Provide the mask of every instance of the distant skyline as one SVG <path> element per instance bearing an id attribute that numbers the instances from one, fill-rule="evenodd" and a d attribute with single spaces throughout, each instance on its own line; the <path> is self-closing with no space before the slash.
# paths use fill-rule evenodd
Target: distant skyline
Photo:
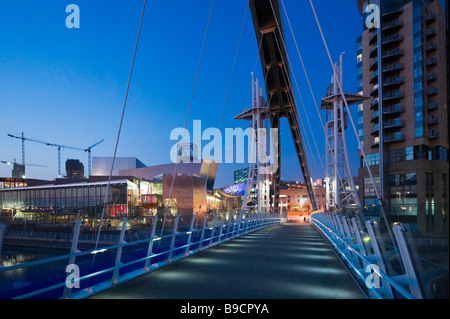
<path id="1" fill-rule="evenodd" d="M 27 0 L 0 2 L 0 100 L 1 116 L 0 137 L 0 160 L 22 162 L 21 141 L 7 136 L 25 133 L 25 137 L 81 148 L 85 148 L 103 139 L 103 143 L 92 149 L 92 156 L 104 157 L 113 155 L 117 134 L 143 1 L 50 0 L 31 5 Z M 170 132 L 177 127 L 184 127 L 202 43 L 212 1 L 177 0 L 163 1 L 148 1 L 117 155 L 121 157 L 136 157 L 148 166 L 170 163 L 170 150 L 176 142 L 170 140 Z M 187 128 L 191 131 L 193 120 L 201 120 L 203 128 L 218 127 L 225 99 L 241 28 L 248 5 L 248 1 L 234 0 L 216 0 Z M 355 0 L 336 1 L 315 0 L 314 4 L 333 58 L 336 62 L 341 52 L 346 52 L 344 59 L 344 89 L 356 93 L 356 38 L 361 33 L 363 21 Z M 319 105 L 330 83 L 332 70 L 308 0 L 284 0 L 314 92 L 315 99 Z M 251 71 L 263 83 L 262 72 L 251 13 L 248 9 L 233 76 L 220 130 L 250 125 L 232 118 L 251 106 L 248 96 L 251 83 Z M 325 177 L 314 144 L 313 135 L 319 147 L 321 159 L 325 164 L 325 138 L 282 7 L 284 31 L 290 60 L 314 133 L 310 131 L 296 86 L 294 88 L 305 139 L 312 149 L 312 154 L 308 154 L 313 178 Z M 40 164 L 48 167 L 26 167 L 28 178 L 52 180 L 57 177 L 58 149 L 35 143 L 25 142 L 26 163 Z M 287 121 L 282 119 L 282 179 L 303 181 Z M 219 166 L 215 188 L 222 187 L 233 183 L 233 170 L 248 166 L 244 164 L 223 164 Z M 76 3 L 80 9 L 80 29 L 66 28 L 66 5 Z M 347 135 L 352 167 L 355 177 L 359 163 L 356 138 L 350 126 Z M 88 171 L 87 153 L 63 149 L 61 163 L 64 175 L 66 159 L 79 159 Z M 0 163 L 0 177 L 10 177 L 12 167 Z M 357 121 L 355 105 L 351 115 Z M 321 110 L 321 118 L 325 121 L 325 113 Z"/>

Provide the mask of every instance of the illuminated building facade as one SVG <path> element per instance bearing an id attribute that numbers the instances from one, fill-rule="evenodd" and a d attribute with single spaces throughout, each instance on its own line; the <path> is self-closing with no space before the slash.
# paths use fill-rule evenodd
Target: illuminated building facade
<path id="1" fill-rule="evenodd" d="M 368 28 L 366 22 L 363 32 L 357 40 L 357 71 L 358 93 L 372 97 L 358 106 L 358 134 L 374 178 L 374 184 L 370 177 L 364 160 L 360 151 L 361 163 L 358 174 L 360 189 L 360 200 L 371 215 L 370 207 L 374 208 L 373 214 L 378 214 L 376 205 L 382 200 L 387 215 L 392 216 L 392 220 L 408 223 L 418 232 L 424 234 L 448 234 L 449 144 L 448 74 L 449 70 L 448 57 L 448 0 L 381 0 L 379 28 Z M 359 0 L 358 3 L 365 22 L 367 18 L 366 5 L 379 2 Z"/>

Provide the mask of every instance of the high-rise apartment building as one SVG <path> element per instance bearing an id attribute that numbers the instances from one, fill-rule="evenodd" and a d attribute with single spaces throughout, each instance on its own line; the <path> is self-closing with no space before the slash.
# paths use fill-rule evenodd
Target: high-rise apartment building
<path id="1" fill-rule="evenodd" d="M 373 1 L 357 0 L 363 19 L 364 30 L 357 40 L 357 73 L 359 93 L 372 97 L 358 106 L 358 127 L 360 140 L 369 165 L 374 176 L 374 183 L 370 177 L 360 149 L 361 164 L 358 175 L 361 201 L 367 208 L 379 203 L 380 198 L 384 204 L 385 211 L 395 221 L 399 220 L 410 224 L 413 230 L 421 234 L 448 234 L 449 151 L 448 68 L 448 0 L 387 0 Z M 373 15 L 374 6 L 368 4 L 377 4 L 380 11 L 379 21 L 373 21 L 378 17 Z"/>

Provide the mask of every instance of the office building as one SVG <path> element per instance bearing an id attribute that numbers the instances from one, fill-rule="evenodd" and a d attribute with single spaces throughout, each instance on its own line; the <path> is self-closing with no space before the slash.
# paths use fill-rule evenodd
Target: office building
<path id="1" fill-rule="evenodd" d="M 66 162 L 66 178 L 69 179 L 83 179 L 84 177 L 84 166 L 79 160 L 69 159 Z"/>

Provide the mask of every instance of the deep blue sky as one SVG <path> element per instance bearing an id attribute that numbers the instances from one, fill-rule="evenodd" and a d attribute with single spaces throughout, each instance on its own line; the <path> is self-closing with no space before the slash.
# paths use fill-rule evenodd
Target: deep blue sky
<path id="1" fill-rule="evenodd" d="M 93 150 L 93 156 L 112 156 L 116 139 L 143 1 L 131 0 L 72 0 L 12 1 L 0 0 L 0 160 L 21 160 L 21 142 L 6 135 L 20 135 L 54 143 L 84 148 L 102 139 L 106 141 Z M 149 166 L 168 163 L 170 149 L 176 143 L 168 138 L 174 128 L 184 126 L 211 2 L 207 0 L 148 0 L 147 7 L 117 156 L 136 157 Z M 244 15 L 248 5 L 245 0 L 216 0 L 189 120 L 189 129 L 193 120 L 202 120 L 202 128 L 218 126 Z M 338 60 L 340 52 L 345 51 L 344 65 L 345 71 L 344 85 L 347 91 L 356 92 L 356 37 L 361 33 L 363 21 L 359 13 L 356 0 L 315 0 L 314 3 L 334 60 Z M 284 0 L 318 103 L 323 98 L 330 81 L 332 70 L 308 0 Z M 221 129 L 241 127 L 241 123 L 232 118 L 251 105 L 247 98 L 250 86 L 250 75 L 257 60 L 255 74 L 262 81 L 262 74 L 251 16 L 249 9 Z M 288 27 L 285 20 L 284 25 L 289 55 L 314 132 L 306 126 L 304 131 L 313 151 L 310 155 L 311 169 L 314 178 L 322 178 L 323 174 L 312 137 L 316 138 L 324 162 L 324 134 Z M 52 180 L 57 174 L 57 149 L 39 144 L 26 142 L 26 162 L 44 165 L 48 168 L 27 167 L 27 177 Z M 282 179 L 303 180 L 286 121 L 282 121 Z M 66 29 L 66 6 L 73 3 L 80 7 L 81 29 Z M 233 170 L 247 166 L 223 164 L 219 167 L 216 188 L 232 183 Z M 358 166 L 356 139 L 353 131 L 350 127 L 347 134 L 354 173 Z M 68 158 L 80 159 L 84 163 L 87 174 L 87 153 L 65 150 L 62 153 L 62 166 Z M 0 164 L 0 177 L 10 177 L 11 167 Z M 297 95 L 297 101 L 301 118 L 306 115 Z M 355 122 L 357 112 L 352 112 Z"/>

